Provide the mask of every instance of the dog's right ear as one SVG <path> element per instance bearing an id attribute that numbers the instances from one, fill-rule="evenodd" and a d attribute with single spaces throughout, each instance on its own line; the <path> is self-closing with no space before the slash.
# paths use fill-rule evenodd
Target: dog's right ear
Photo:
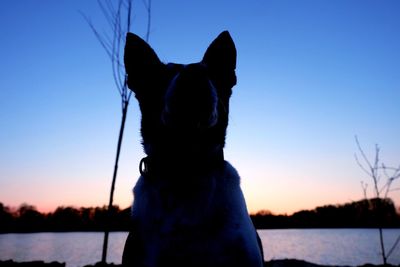
<path id="1" fill-rule="evenodd" d="M 124 59 L 125 69 L 128 76 L 128 87 L 136 93 L 147 85 L 156 79 L 155 75 L 159 74 L 159 71 L 163 65 L 154 51 L 145 41 L 135 34 L 128 32 L 126 37 L 126 41 L 124 55 Z"/>

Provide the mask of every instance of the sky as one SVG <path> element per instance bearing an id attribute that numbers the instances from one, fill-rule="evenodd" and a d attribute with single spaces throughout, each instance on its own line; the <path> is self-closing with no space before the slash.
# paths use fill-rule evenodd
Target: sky
<path id="1" fill-rule="evenodd" d="M 400 2 L 395 0 L 374 1 L 368 0 L 288 0 L 212 1 L 152 0 L 150 44 L 163 62 L 191 63 L 200 61 L 210 42 L 223 30 L 229 30 L 237 47 L 237 71 L 238 83 L 233 90 L 225 157 L 238 170 L 249 211 L 269 210 L 277 214 L 287 214 L 328 204 L 339 204 L 360 200 L 363 196 L 361 181 L 368 183 L 368 196 L 373 197 L 372 180 L 360 169 L 354 158 L 357 148 L 354 136 L 357 135 L 366 154 L 372 161 L 377 143 L 381 149 L 380 159 L 387 165 L 397 167 L 400 163 L 400 15 Z M 121 115 L 120 97 L 114 85 L 110 61 L 82 15 L 86 15 L 101 33 L 108 29 L 96 1 L 92 0 L 4 0 L 0 5 L 0 202 L 14 208 L 26 202 L 45 212 L 52 211 L 58 206 L 105 206 L 108 201 Z M 123 208 L 128 207 L 133 199 L 131 190 L 139 176 L 138 165 L 143 155 L 139 133 L 140 113 L 136 99 L 131 99 L 116 186 L 114 203 Z M 133 1 L 132 31 L 144 38 L 148 19 L 142 1 Z M 400 203 L 400 190 L 389 193 L 399 207 Z M 393 188 L 400 187 L 398 180 Z"/>

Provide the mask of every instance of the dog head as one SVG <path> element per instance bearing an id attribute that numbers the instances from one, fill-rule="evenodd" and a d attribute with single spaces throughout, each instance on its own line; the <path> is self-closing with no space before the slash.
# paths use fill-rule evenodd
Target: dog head
<path id="1" fill-rule="evenodd" d="M 208 150 L 218 146 L 222 148 L 225 142 L 226 129 L 228 124 L 229 100 L 232 92 L 232 88 L 236 83 L 235 69 L 236 65 L 236 50 L 233 40 L 226 30 L 220 34 L 209 46 L 200 62 L 186 65 L 172 63 L 166 64 L 162 63 L 155 52 L 146 42 L 136 35 L 131 33 L 127 33 L 124 59 L 126 71 L 128 78 L 128 87 L 134 92 L 139 104 L 142 115 L 141 130 L 145 152 L 149 154 L 160 152 L 160 150 L 173 150 L 182 152 L 189 149 L 196 153 L 200 150 Z"/>

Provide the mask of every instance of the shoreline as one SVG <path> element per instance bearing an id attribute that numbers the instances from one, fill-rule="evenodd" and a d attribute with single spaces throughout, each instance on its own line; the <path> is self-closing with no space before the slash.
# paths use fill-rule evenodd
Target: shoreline
<path id="1" fill-rule="evenodd" d="M 303 260 L 291 259 L 280 259 L 278 260 L 271 260 L 264 263 L 264 267 L 382 267 L 400 267 L 400 265 L 392 265 L 390 264 L 386 265 L 382 265 L 366 264 L 358 266 L 348 266 L 326 265 L 321 265 L 309 262 Z M 13 260 L 0 260 L 0 267 L 63 267 L 67 266 L 65 262 L 59 262 L 55 261 L 53 262 L 35 261 L 17 262 Z M 72 266 L 75 267 L 122 267 L 121 264 L 108 263 L 104 264 L 100 262 L 98 262 L 92 265 L 78 266 Z"/>

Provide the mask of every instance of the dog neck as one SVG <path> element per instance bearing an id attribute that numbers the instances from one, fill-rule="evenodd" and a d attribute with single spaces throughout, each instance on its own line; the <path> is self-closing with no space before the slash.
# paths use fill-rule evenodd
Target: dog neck
<path id="1" fill-rule="evenodd" d="M 208 151 L 196 151 L 196 153 L 180 153 L 175 151 L 152 153 L 142 159 L 139 165 L 139 170 L 142 176 L 154 178 L 162 178 L 166 177 L 177 178 L 184 176 L 186 177 L 192 174 L 200 175 L 205 174 L 223 165 L 224 161 L 224 154 L 222 146 Z"/>

